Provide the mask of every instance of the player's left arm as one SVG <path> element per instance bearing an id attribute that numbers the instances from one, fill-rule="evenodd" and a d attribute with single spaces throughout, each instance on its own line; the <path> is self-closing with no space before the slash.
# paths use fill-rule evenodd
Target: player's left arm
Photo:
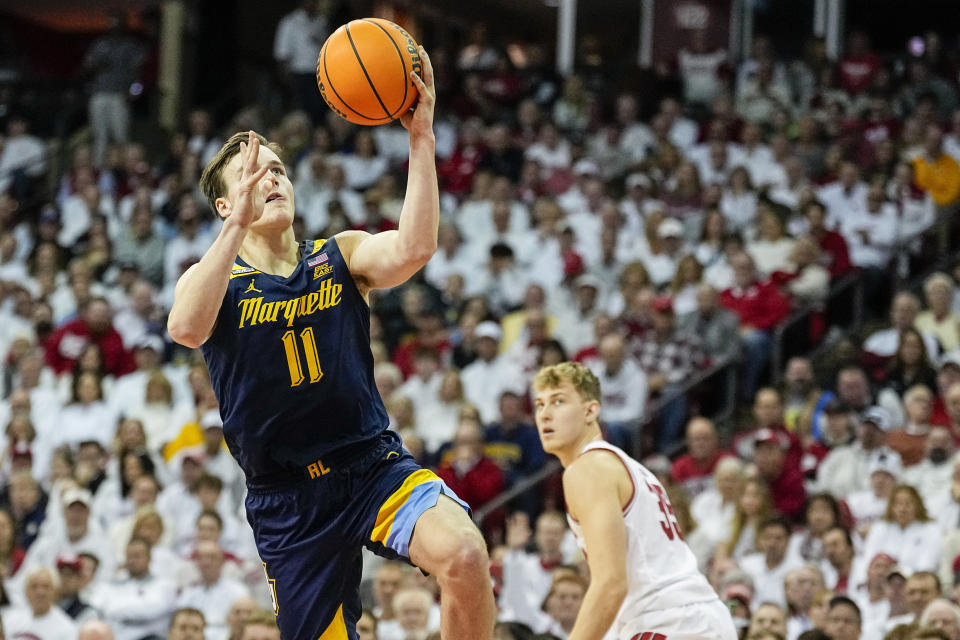
<path id="1" fill-rule="evenodd" d="M 409 133 L 410 152 L 407 188 L 397 230 L 371 234 L 360 231 L 347 231 L 337 235 L 337 240 L 351 273 L 363 290 L 394 287 L 404 282 L 426 264 L 436 250 L 439 214 L 439 190 L 436 168 L 433 120 L 435 97 L 433 70 L 427 52 L 421 46 L 422 78 L 411 71 L 411 77 L 420 94 L 415 111 L 402 115 L 400 121 Z"/>
<path id="2" fill-rule="evenodd" d="M 627 536 L 622 510 L 622 481 L 627 471 L 613 453 L 598 451 L 588 453 L 580 457 L 564 472 L 563 481 L 564 494 L 570 514 L 579 522 L 584 540 L 591 579 L 574 626 L 567 640 L 601 640 L 612 625 L 626 596 L 628 588 L 626 570 Z"/>

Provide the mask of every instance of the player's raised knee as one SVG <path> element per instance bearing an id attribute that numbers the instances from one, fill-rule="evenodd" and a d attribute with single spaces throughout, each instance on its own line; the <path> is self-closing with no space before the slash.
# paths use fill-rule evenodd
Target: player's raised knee
<path id="1" fill-rule="evenodd" d="M 453 551 L 449 556 L 445 568 L 450 577 L 457 579 L 466 579 L 481 575 L 487 576 L 489 569 L 489 559 L 485 543 L 478 531 L 464 528 L 457 533 L 453 546 Z"/>

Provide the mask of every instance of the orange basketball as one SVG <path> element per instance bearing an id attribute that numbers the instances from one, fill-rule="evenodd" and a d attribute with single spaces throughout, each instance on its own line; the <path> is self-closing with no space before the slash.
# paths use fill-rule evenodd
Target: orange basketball
<path id="1" fill-rule="evenodd" d="M 411 70 L 421 73 L 421 63 L 417 44 L 407 32 L 393 22 L 377 18 L 367 18 L 352 21 L 338 28 L 325 42 L 319 53 L 317 68 L 317 83 L 322 96 L 330 108 L 342 118 L 359 125 L 379 125 L 395 120 L 412 106 L 418 96 L 418 91 L 409 76 Z"/>

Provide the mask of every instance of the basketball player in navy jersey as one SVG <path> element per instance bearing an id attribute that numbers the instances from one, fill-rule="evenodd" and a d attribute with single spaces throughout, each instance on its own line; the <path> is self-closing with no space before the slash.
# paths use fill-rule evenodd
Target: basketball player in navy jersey
<path id="1" fill-rule="evenodd" d="M 355 624 L 361 613 L 359 590 L 362 545 L 387 558 L 403 558 L 437 577 L 442 591 L 442 637 L 461 640 L 490 640 L 495 615 L 485 546 L 462 501 L 431 472 L 417 466 L 394 433 L 386 430 L 388 418 L 374 383 L 367 300 L 369 290 L 400 285 L 424 265 L 436 249 L 439 203 L 432 124 L 435 98 L 432 66 L 422 48 L 423 79 L 410 74 L 420 93 L 417 107 L 400 118 L 410 140 L 408 185 L 398 230 L 374 234 L 348 230 L 328 239 L 297 243 L 292 229 L 295 195 L 275 146 L 253 132 L 233 135 L 205 169 L 200 184 L 224 225 L 204 257 L 180 277 L 168 322 L 170 336 L 185 346 L 202 349 L 220 405 L 226 442 L 247 476 L 246 510 L 273 595 L 279 627 L 285 640 L 356 640 Z"/>

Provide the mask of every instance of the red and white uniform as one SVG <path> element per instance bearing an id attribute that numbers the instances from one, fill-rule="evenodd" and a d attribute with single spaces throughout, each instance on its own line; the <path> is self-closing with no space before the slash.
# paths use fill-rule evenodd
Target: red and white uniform
<path id="1" fill-rule="evenodd" d="M 696 558 L 682 537 L 665 490 L 653 474 L 623 451 L 607 442 L 598 440 L 588 444 L 580 454 L 597 449 L 607 450 L 616 454 L 628 471 L 633 485 L 633 494 L 623 513 L 628 542 L 626 558 L 628 592 L 612 627 L 618 640 L 733 640 L 738 638 L 730 614 L 699 569 Z M 587 554 L 580 525 L 568 514 L 567 519 L 581 549 Z"/>

